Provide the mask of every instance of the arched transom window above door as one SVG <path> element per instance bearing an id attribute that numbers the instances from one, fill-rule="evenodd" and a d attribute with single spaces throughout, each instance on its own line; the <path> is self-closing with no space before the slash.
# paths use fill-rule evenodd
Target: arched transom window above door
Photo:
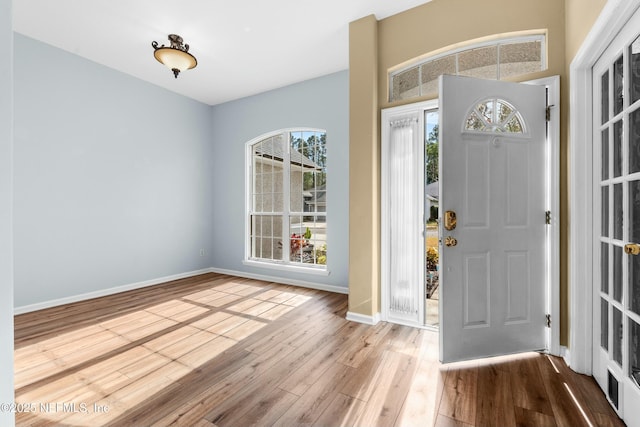
<path id="1" fill-rule="evenodd" d="M 458 75 L 497 80 L 510 79 L 547 69 L 546 50 L 546 31 L 540 31 L 493 36 L 488 39 L 468 41 L 462 48 L 458 45 L 438 50 L 431 54 L 427 54 L 392 69 L 388 72 L 389 90 L 389 102 L 411 99 L 421 97 L 436 97 L 438 89 L 438 77 L 443 74 Z"/>

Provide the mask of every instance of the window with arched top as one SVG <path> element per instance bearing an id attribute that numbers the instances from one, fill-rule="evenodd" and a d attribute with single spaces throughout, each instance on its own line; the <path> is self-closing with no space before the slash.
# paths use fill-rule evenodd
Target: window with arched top
<path id="1" fill-rule="evenodd" d="M 464 132 L 498 133 L 521 134 L 526 134 L 527 132 L 524 119 L 514 106 L 505 100 L 497 98 L 488 98 L 477 103 L 470 110 L 465 119 L 463 127 Z"/>
<path id="2" fill-rule="evenodd" d="M 246 190 L 247 203 L 245 257 L 245 263 L 266 267 L 306 269 L 305 271 L 327 272 L 327 154 L 326 131 L 320 129 L 297 128 L 279 130 L 262 135 L 248 142 L 246 146 L 247 181 Z"/>

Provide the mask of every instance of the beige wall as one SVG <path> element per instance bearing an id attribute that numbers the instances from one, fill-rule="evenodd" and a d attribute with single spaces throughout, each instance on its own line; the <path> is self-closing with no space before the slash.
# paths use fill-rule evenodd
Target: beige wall
<path id="1" fill-rule="evenodd" d="M 566 27 L 565 31 L 566 35 L 566 66 L 568 71 L 571 62 L 607 1 L 605 0 L 565 0 L 566 20 Z"/>
<path id="2" fill-rule="evenodd" d="M 388 86 L 386 77 L 388 69 L 413 59 L 450 46 L 476 39 L 492 36 L 497 34 L 544 29 L 548 30 L 548 70 L 527 76 L 523 80 L 546 76 L 564 74 L 564 31 L 565 23 L 563 2 L 556 0 L 485 0 L 481 2 L 465 0 L 434 0 L 426 4 L 383 20 L 379 21 L 379 79 L 380 107 L 385 108 L 391 105 L 387 101 Z"/>
<path id="3" fill-rule="evenodd" d="M 379 210 L 379 182 L 380 168 L 379 137 L 378 78 L 377 66 L 378 56 L 378 25 L 374 16 L 369 16 L 350 23 L 349 82 L 350 115 L 349 144 L 349 287 L 349 312 L 371 316 L 379 311 L 379 243 L 380 237 Z"/>
<path id="4" fill-rule="evenodd" d="M 585 20 L 595 19 L 599 11 L 592 11 L 565 19 L 565 2 L 558 0 L 487 0 L 480 2 L 465 0 L 434 0 L 423 5 L 380 21 L 368 17 L 352 23 L 350 29 L 350 233 L 349 311 L 364 315 L 374 315 L 380 311 L 380 289 L 379 282 L 380 262 L 379 197 L 380 193 L 379 174 L 380 145 L 379 134 L 379 115 L 381 109 L 401 103 L 388 104 L 387 73 L 389 69 L 428 53 L 470 40 L 487 37 L 497 34 L 542 29 L 548 32 L 548 70 L 523 77 L 522 80 L 557 75 L 561 77 L 562 98 L 561 121 L 561 221 L 561 344 L 568 345 L 567 254 L 568 195 L 567 176 L 567 144 L 568 64 L 565 47 L 575 53 L 591 24 Z M 585 0 L 566 0 L 567 10 L 572 13 L 584 6 Z M 605 0 L 587 0 L 595 5 Z M 565 29 L 571 30 L 570 37 L 565 34 Z M 404 103 L 422 100 L 418 98 Z"/>

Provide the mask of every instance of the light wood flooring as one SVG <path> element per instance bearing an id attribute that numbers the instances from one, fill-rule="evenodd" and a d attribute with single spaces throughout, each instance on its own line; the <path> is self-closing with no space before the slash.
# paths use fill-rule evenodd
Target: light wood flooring
<path id="1" fill-rule="evenodd" d="M 16 316 L 15 321 L 15 380 L 18 426 L 231 426 L 502 426 L 623 426 L 592 379 L 570 371 L 561 359 L 535 353 L 446 365 L 438 364 L 438 335 L 432 332 L 385 323 L 371 326 L 346 321 L 347 296 L 211 273 L 147 288 Z"/>

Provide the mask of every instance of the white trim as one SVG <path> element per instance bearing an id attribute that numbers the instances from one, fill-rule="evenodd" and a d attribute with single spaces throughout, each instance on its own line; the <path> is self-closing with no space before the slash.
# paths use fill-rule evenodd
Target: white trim
<path id="1" fill-rule="evenodd" d="M 545 85 L 548 89 L 548 105 L 552 106 L 550 110 L 551 115 L 548 124 L 548 135 L 546 159 L 547 179 L 547 194 L 546 207 L 551 213 L 551 223 L 547 228 L 547 269 L 546 276 L 548 285 L 547 312 L 551 314 L 552 320 L 548 338 L 548 352 L 557 356 L 561 355 L 560 338 L 560 223 L 560 168 L 559 164 L 560 148 L 560 76 L 553 76 L 526 82 L 528 84 Z"/>
<path id="2" fill-rule="evenodd" d="M 280 277 L 258 274 L 212 267 L 207 271 L 211 272 L 252 279 L 264 281 L 313 289 L 330 292 L 344 294 L 348 294 L 349 291 L 347 287 L 338 286 L 300 280 L 294 279 L 289 279 Z"/>
<path id="3" fill-rule="evenodd" d="M 216 268 L 208 268 L 199 270 L 167 276 L 96 291 L 43 302 L 14 308 L 14 315 L 22 314 L 63 305 L 87 300 L 157 285 L 173 281 L 208 273 L 216 273 L 265 281 L 282 284 L 290 285 L 342 294 L 348 294 L 348 288 L 337 286 L 270 276 Z"/>
<path id="4" fill-rule="evenodd" d="M 369 325 L 376 325 L 380 320 L 380 313 L 376 313 L 375 315 L 371 316 L 364 315 L 357 313 L 351 312 L 347 312 L 346 316 L 346 320 Z"/>
<path id="5" fill-rule="evenodd" d="M 323 267 L 316 267 L 310 264 L 309 266 L 301 265 L 297 263 L 289 263 L 291 264 L 249 259 L 250 260 L 243 260 L 242 263 L 247 266 L 270 269 L 276 270 L 293 272 L 321 276 L 328 276 L 331 272 Z"/>
<path id="6" fill-rule="evenodd" d="M 593 180 L 592 131 L 592 105 L 593 101 L 592 82 L 592 67 L 635 11 L 640 7 L 640 0 L 609 0 L 596 21 L 570 66 L 570 106 L 570 137 L 569 144 L 570 174 L 569 181 L 570 185 L 569 258 L 569 299 L 570 335 L 568 364 L 574 371 L 586 374 L 592 374 L 592 322 L 593 300 L 592 296 L 593 278 L 591 269 L 592 259 L 593 225 L 592 202 Z"/>
<path id="7" fill-rule="evenodd" d="M 565 346 L 561 346 L 560 348 L 560 352 L 559 356 L 562 357 L 566 364 L 568 365 L 571 357 L 569 349 Z"/>
<path id="8" fill-rule="evenodd" d="M 99 290 L 87 293 L 56 299 L 14 308 L 14 315 L 17 315 L 58 306 L 62 305 L 91 299 L 115 294 L 128 291 L 156 285 L 168 282 L 186 278 L 211 272 L 209 268 L 205 269 L 172 275 L 154 279 L 129 284 L 106 289 Z"/>

